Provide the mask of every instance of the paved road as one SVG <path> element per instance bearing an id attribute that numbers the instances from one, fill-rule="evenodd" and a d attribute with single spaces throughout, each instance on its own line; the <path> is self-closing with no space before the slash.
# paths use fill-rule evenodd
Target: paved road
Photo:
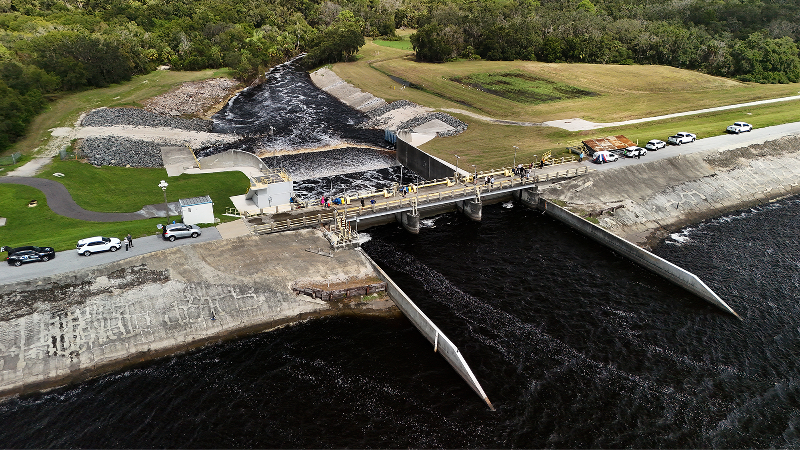
<path id="1" fill-rule="evenodd" d="M 680 154 L 688 154 L 712 150 L 717 150 L 721 151 L 744 147 L 755 144 L 759 144 L 786 136 L 800 135 L 800 122 L 755 129 L 751 132 L 736 135 L 732 134 L 717 136 L 697 140 L 696 142 L 679 146 L 669 145 L 665 148 L 654 152 L 649 150 L 647 155 L 640 159 L 632 158 L 622 158 L 618 161 L 604 164 L 594 164 L 588 159 L 582 163 L 594 169 L 601 170 L 609 170 L 619 167 L 633 165 L 676 156 Z M 638 142 L 642 147 L 645 142 Z M 676 130 L 680 131 L 692 131 L 690 130 Z"/>
<path id="2" fill-rule="evenodd" d="M 189 238 L 179 239 L 173 242 L 163 240 L 160 235 L 155 235 L 134 239 L 134 247 L 126 253 L 124 245 L 119 251 L 93 254 L 89 257 L 78 255 L 75 249 L 59 252 L 53 260 L 46 262 L 38 262 L 26 264 L 19 267 L 9 265 L 3 261 L 0 265 L 0 284 L 2 284 L 39 278 L 88 267 L 98 266 L 132 257 L 170 248 L 221 239 L 219 231 L 214 227 L 202 228 L 202 234 L 196 239 Z"/>
<path id="3" fill-rule="evenodd" d="M 48 207 L 57 214 L 74 219 L 97 222 L 118 222 L 138 220 L 165 216 L 163 205 L 147 205 L 137 212 L 131 213 L 109 213 L 90 211 L 81 208 L 73 199 L 63 184 L 50 179 L 5 176 L 0 178 L 0 183 L 7 184 L 17 184 L 29 186 L 38 189 L 44 193 L 47 201 Z M 178 202 L 169 203 L 170 215 L 179 215 L 180 211 Z"/>

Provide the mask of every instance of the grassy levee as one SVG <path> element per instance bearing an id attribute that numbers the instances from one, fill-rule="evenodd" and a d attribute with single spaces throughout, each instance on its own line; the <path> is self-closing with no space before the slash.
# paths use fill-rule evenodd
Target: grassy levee
<path id="1" fill-rule="evenodd" d="M 436 109 L 458 109 L 497 119 L 537 123 L 553 120 L 578 118 L 601 123 L 614 122 L 796 95 L 800 92 L 800 84 L 768 85 L 741 82 L 665 66 L 631 66 L 588 64 L 556 64 L 522 61 L 459 61 L 441 64 L 414 62 L 413 52 L 369 42 L 360 50 L 358 61 L 334 64 L 333 70 L 346 81 L 389 102 L 404 99 Z M 587 139 L 622 134 L 642 144 L 651 139 L 663 139 L 677 131 L 690 131 L 702 138 L 724 133 L 725 127 L 735 120 L 747 121 L 758 127 L 800 121 L 800 109 L 797 100 L 623 126 L 576 132 L 550 127 L 529 127 L 494 124 L 457 113 L 448 112 L 470 125 L 468 130 L 459 136 L 435 139 L 423 145 L 423 149 L 454 164 L 457 153 L 463 168 L 476 164 L 480 170 L 513 164 L 515 147 L 519 147 L 516 162 L 525 162 L 549 149 L 556 156 L 567 154 L 566 147 Z M 596 95 L 579 98 L 541 103 L 521 103 L 451 81 L 455 77 L 516 71 L 589 91 Z M 388 75 L 413 83 L 411 88 L 400 89 L 401 85 Z"/>
<path id="2" fill-rule="evenodd" d="M 29 127 L 26 137 L 18 142 L 3 154 L 10 154 L 16 152 L 29 154 L 46 143 L 50 138 L 50 129 L 55 127 L 72 126 L 82 113 L 100 107 L 140 106 L 142 100 L 162 94 L 187 81 L 195 81 L 224 76 L 229 76 L 229 69 L 220 69 L 189 72 L 173 71 L 155 71 L 148 74 L 134 77 L 131 81 L 99 89 L 94 89 L 64 95 L 49 104 L 47 110 L 36 117 Z"/>

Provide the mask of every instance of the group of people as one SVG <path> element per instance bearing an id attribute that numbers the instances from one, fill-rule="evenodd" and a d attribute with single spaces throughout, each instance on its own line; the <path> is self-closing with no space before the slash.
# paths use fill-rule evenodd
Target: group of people
<path id="1" fill-rule="evenodd" d="M 335 205 L 343 205 L 343 200 L 339 197 L 332 197 L 334 198 L 329 197 L 327 198 L 323 195 L 320 200 L 320 206 L 329 208 Z M 365 207 L 365 202 L 364 198 L 360 198 L 361 208 Z M 374 199 L 370 200 L 370 204 L 375 204 L 375 200 Z"/>
<path id="2" fill-rule="evenodd" d="M 127 251 L 130 249 L 128 248 L 133 248 L 133 242 L 132 237 L 130 233 L 128 233 L 126 237 L 122 238 L 125 243 L 125 250 Z"/>
<path id="3" fill-rule="evenodd" d="M 532 163 L 529 165 L 518 164 L 515 168 L 514 166 L 513 172 L 515 176 L 519 176 L 520 180 L 524 178 L 531 178 L 534 169 L 536 164 Z M 543 160 L 540 164 L 540 168 L 543 167 Z"/>
<path id="4" fill-rule="evenodd" d="M 320 206 L 329 208 L 334 205 L 341 205 L 342 203 L 342 199 L 338 197 L 329 197 L 327 198 L 323 195 L 320 200 Z"/>

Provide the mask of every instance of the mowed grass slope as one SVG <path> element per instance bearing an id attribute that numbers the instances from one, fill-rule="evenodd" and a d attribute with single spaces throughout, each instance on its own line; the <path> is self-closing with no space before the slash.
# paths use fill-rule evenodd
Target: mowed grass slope
<path id="1" fill-rule="evenodd" d="M 156 71 L 149 74 L 134 77 L 131 81 L 99 89 L 94 89 L 64 95 L 50 103 L 46 111 L 38 115 L 31 124 L 25 138 L 4 153 L 6 154 L 17 152 L 28 154 L 50 141 L 50 128 L 73 126 L 82 113 L 101 107 L 141 106 L 140 101 L 165 93 L 187 81 L 195 81 L 230 75 L 227 69 L 188 72 L 174 71 Z"/>
<path id="2" fill-rule="evenodd" d="M 390 102 L 403 99 L 437 109 L 461 110 L 497 119 L 537 123 L 553 120 L 578 118 L 601 123 L 614 122 L 800 94 L 800 84 L 768 85 L 746 83 L 665 66 L 635 66 L 584 64 L 556 64 L 521 61 L 460 61 L 442 64 L 420 63 L 414 61 L 413 53 L 368 42 L 361 50 L 358 61 L 333 65 L 333 70 L 345 80 Z M 455 164 L 455 154 L 460 155 L 462 168 L 475 163 L 480 170 L 513 164 L 515 147 L 519 147 L 518 159 L 525 161 L 550 149 L 557 156 L 569 154 L 565 147 L 578 144 L 584 139 L 623 134 L 642 144 L 651 139 L 663 139 L 677 131 L 696 132 L 701 138 L 722 134 L 726 126 L 736 120 L 748 121 L 758 127 L 800 121 L 800 107 L 796 101 L 751 107 L 626 126 L 574 132 L 552 127 L 529 127 L 493 124 L 456 112 L 448 112 L 470 125 L 468 130 L 459 136 L 435 139 L 423 145 L 422 149 Z M 591 92 L 595 95 L 536 104 L 519 102 L 457 83 L 454 78 L 492 78 L 496 74 L 518 72 Z M 412 83 L 418 88 L 401 88 L 401 84 L 389 76 Z"/>

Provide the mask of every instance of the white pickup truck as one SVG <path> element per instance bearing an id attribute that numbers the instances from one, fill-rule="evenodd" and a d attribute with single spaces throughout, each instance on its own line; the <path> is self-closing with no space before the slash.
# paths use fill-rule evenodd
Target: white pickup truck
<path id="1" fill-rule="evenodd" d="M 669 137 L 667 141 L 669 144 L 680 145 L 684 143 L 688 143 L 696 141 L 696 135 L 691 133 L 685 132 L 679 132 L 674 135 Z"/>

